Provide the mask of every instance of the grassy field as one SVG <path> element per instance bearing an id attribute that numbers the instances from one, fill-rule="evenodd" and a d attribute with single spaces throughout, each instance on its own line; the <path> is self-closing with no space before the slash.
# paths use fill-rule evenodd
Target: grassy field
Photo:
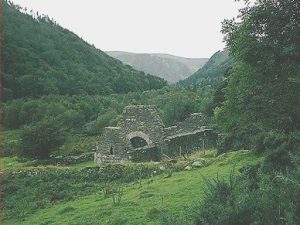
<path id="1" fill-rule="evenodd" d="M 57 168 L 59 167 L 54 165 L 40 166 L 33 166 L 33 161 L 29 161 L 25 162 L 17 157 L 2 157 L 2 171 L 6 172 L 10 172 L 22 170 L 40 169 Z M 83 169 L 83 168 L 95 166 L 95 163 L 92 161 L 88 162 L 86 162 L 74 164 L 69 166 L 60 166 L 59 168 L 69 167 L 79 169 Z"/>
<path id="2" fill-rule="evenodd" d="M 124 189 L 122 199 L 119 205 L 113 205 L 112 197 L 104 195 L 102 190 L 96 191 L 92 194 L 81 197 L 71 201 L 61 203 L 39 210 L 32 214 L 18 220 L 6 220 L 3 224 L 12 225 L 16 224 L 41 225 L 52 224 L 95 225 L 99 224 L 108 225 L 121 225 L 125 224 L 136 225 L 146 224 L 151 225 L 159 224 L 161 212 L 166 212 L 177 213 L 189 206 L 201 200 L 205 186 L 205 179 L 213 178 L 217 176 L 222 177 L 228 177 L 234 166 L 237 174 L 240 167 L 254 164 L 261 160 L 248 151 L 237 151 L 214 157 L 214 152 L 207 153 L 205 157 L 210 158 L 210 163 L 206 167 L 173 173 L 170 177 L 166 178 L 166 174 L 162 174 L 149 179 L 145 179 L 140 182 L 135 182 L 123 184 Z M 85 164 L 75 166 L 81 168 L 85 166 L 90 166 L 90 162 Z M 203 156 L 200 152 L 195 158 Z"/>

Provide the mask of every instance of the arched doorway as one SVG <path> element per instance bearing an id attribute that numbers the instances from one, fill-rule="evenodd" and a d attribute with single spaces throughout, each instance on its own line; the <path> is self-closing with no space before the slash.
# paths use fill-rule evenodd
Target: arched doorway
<path id="1" fill-rule="evenodd" d="M 146 146 L 152 144 L 151 140 L 150 140 L 149 136 L 142 132 L 138 131 L 130 133 L 127 137 L 131 144 L 134 149 Z"/>
<path id="2" fill-rule="evenodd" d="M 147 145 L 148 145 L 147 141 L 141 137 L 137 136 L 132 138 L 131 137 L 130 141 L 133 148 L 137 148 L 146 146 Z"/>

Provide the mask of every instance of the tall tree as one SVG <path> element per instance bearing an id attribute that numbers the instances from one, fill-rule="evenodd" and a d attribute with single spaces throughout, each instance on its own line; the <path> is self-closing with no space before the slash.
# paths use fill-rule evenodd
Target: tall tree
<path id="1" fill-rule="evenodd" d="M 225 92 L 226 99 L 222 107 L 216 109 L 215 114 L 221 130 L 226 133 L 231 133 L 235 132 L 249 137 L 249 143 L 252 136 L 260 130 L 268 130 L 273 129 L 283 133 L 287 133 L 298 130 L 300 125 L 300 101 L 299 97 L 300 83 L 300 4 L 299 0 L 257 0 L 252 5 L 249 0 L 244 0 L 247 6 L 240 11 L 238 19 L 226 20 L 223 23 L 223 31 L 228 48 L 235 59 L 235 62 Z"/>

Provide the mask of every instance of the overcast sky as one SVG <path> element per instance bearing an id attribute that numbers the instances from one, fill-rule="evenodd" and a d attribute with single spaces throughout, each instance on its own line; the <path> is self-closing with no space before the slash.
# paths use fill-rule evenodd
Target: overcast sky
<path id="1" fill-rule="evenodd" d="M 233 0 L 86 0 L 82 1 L 76 0 L 13 0 L 13 2 L 19 5 L 46 15 L 52 18 L 62 26 L 72 31 L 101 50 L 108 51 L 116 50 L 143 53 L 167 53 L 185 57 L 209 57 L 215 52 L 224 48 L 225 44 L 222 41 L 223 37 L 220 31 L 222 19 L 235 17 L 238 13 L 238 9 L 241 8 L 242 4 Z"/>

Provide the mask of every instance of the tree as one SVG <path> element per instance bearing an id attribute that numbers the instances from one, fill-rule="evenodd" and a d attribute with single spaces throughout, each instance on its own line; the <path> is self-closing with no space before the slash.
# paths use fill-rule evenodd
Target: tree
<path id="1" fill-rule="evenodd" d="M 274 130 L 285 133 L 293 132 L 299 130 L 300 120 L 300 109 L 299 88 L 300 66 L 299 62 L 300 56 L 300 2 L 295 0 L 288 1 L 284 0 L 258 0 L 252 5 L 246 0 L 246 7 L 240 11 L 239 22 L 235 20 L 225 20 L 223 24 L 223 31 L 227 45 L 235 60 L 225 92 L 225 101 L 222 107 L 215 110 L 215 114 L 220 128 L 224 133 L 229 133 L 235 130 L 237 134 L 243 132 L 251 140 L 255 134 L 261 130 Z"/>
<path id="2" fill-rule="evenodd" d="M 37 123 L 26 126 L 23 128 L 21 135 L 22 154 L 28 157 L 44 159 L 48 158 L 51 152 L 59 147 L 63 144 L 64 140 L 64 132 L 59 123 L 53 118 L 49 117 L 50 118 L 45 118 Z"/>

